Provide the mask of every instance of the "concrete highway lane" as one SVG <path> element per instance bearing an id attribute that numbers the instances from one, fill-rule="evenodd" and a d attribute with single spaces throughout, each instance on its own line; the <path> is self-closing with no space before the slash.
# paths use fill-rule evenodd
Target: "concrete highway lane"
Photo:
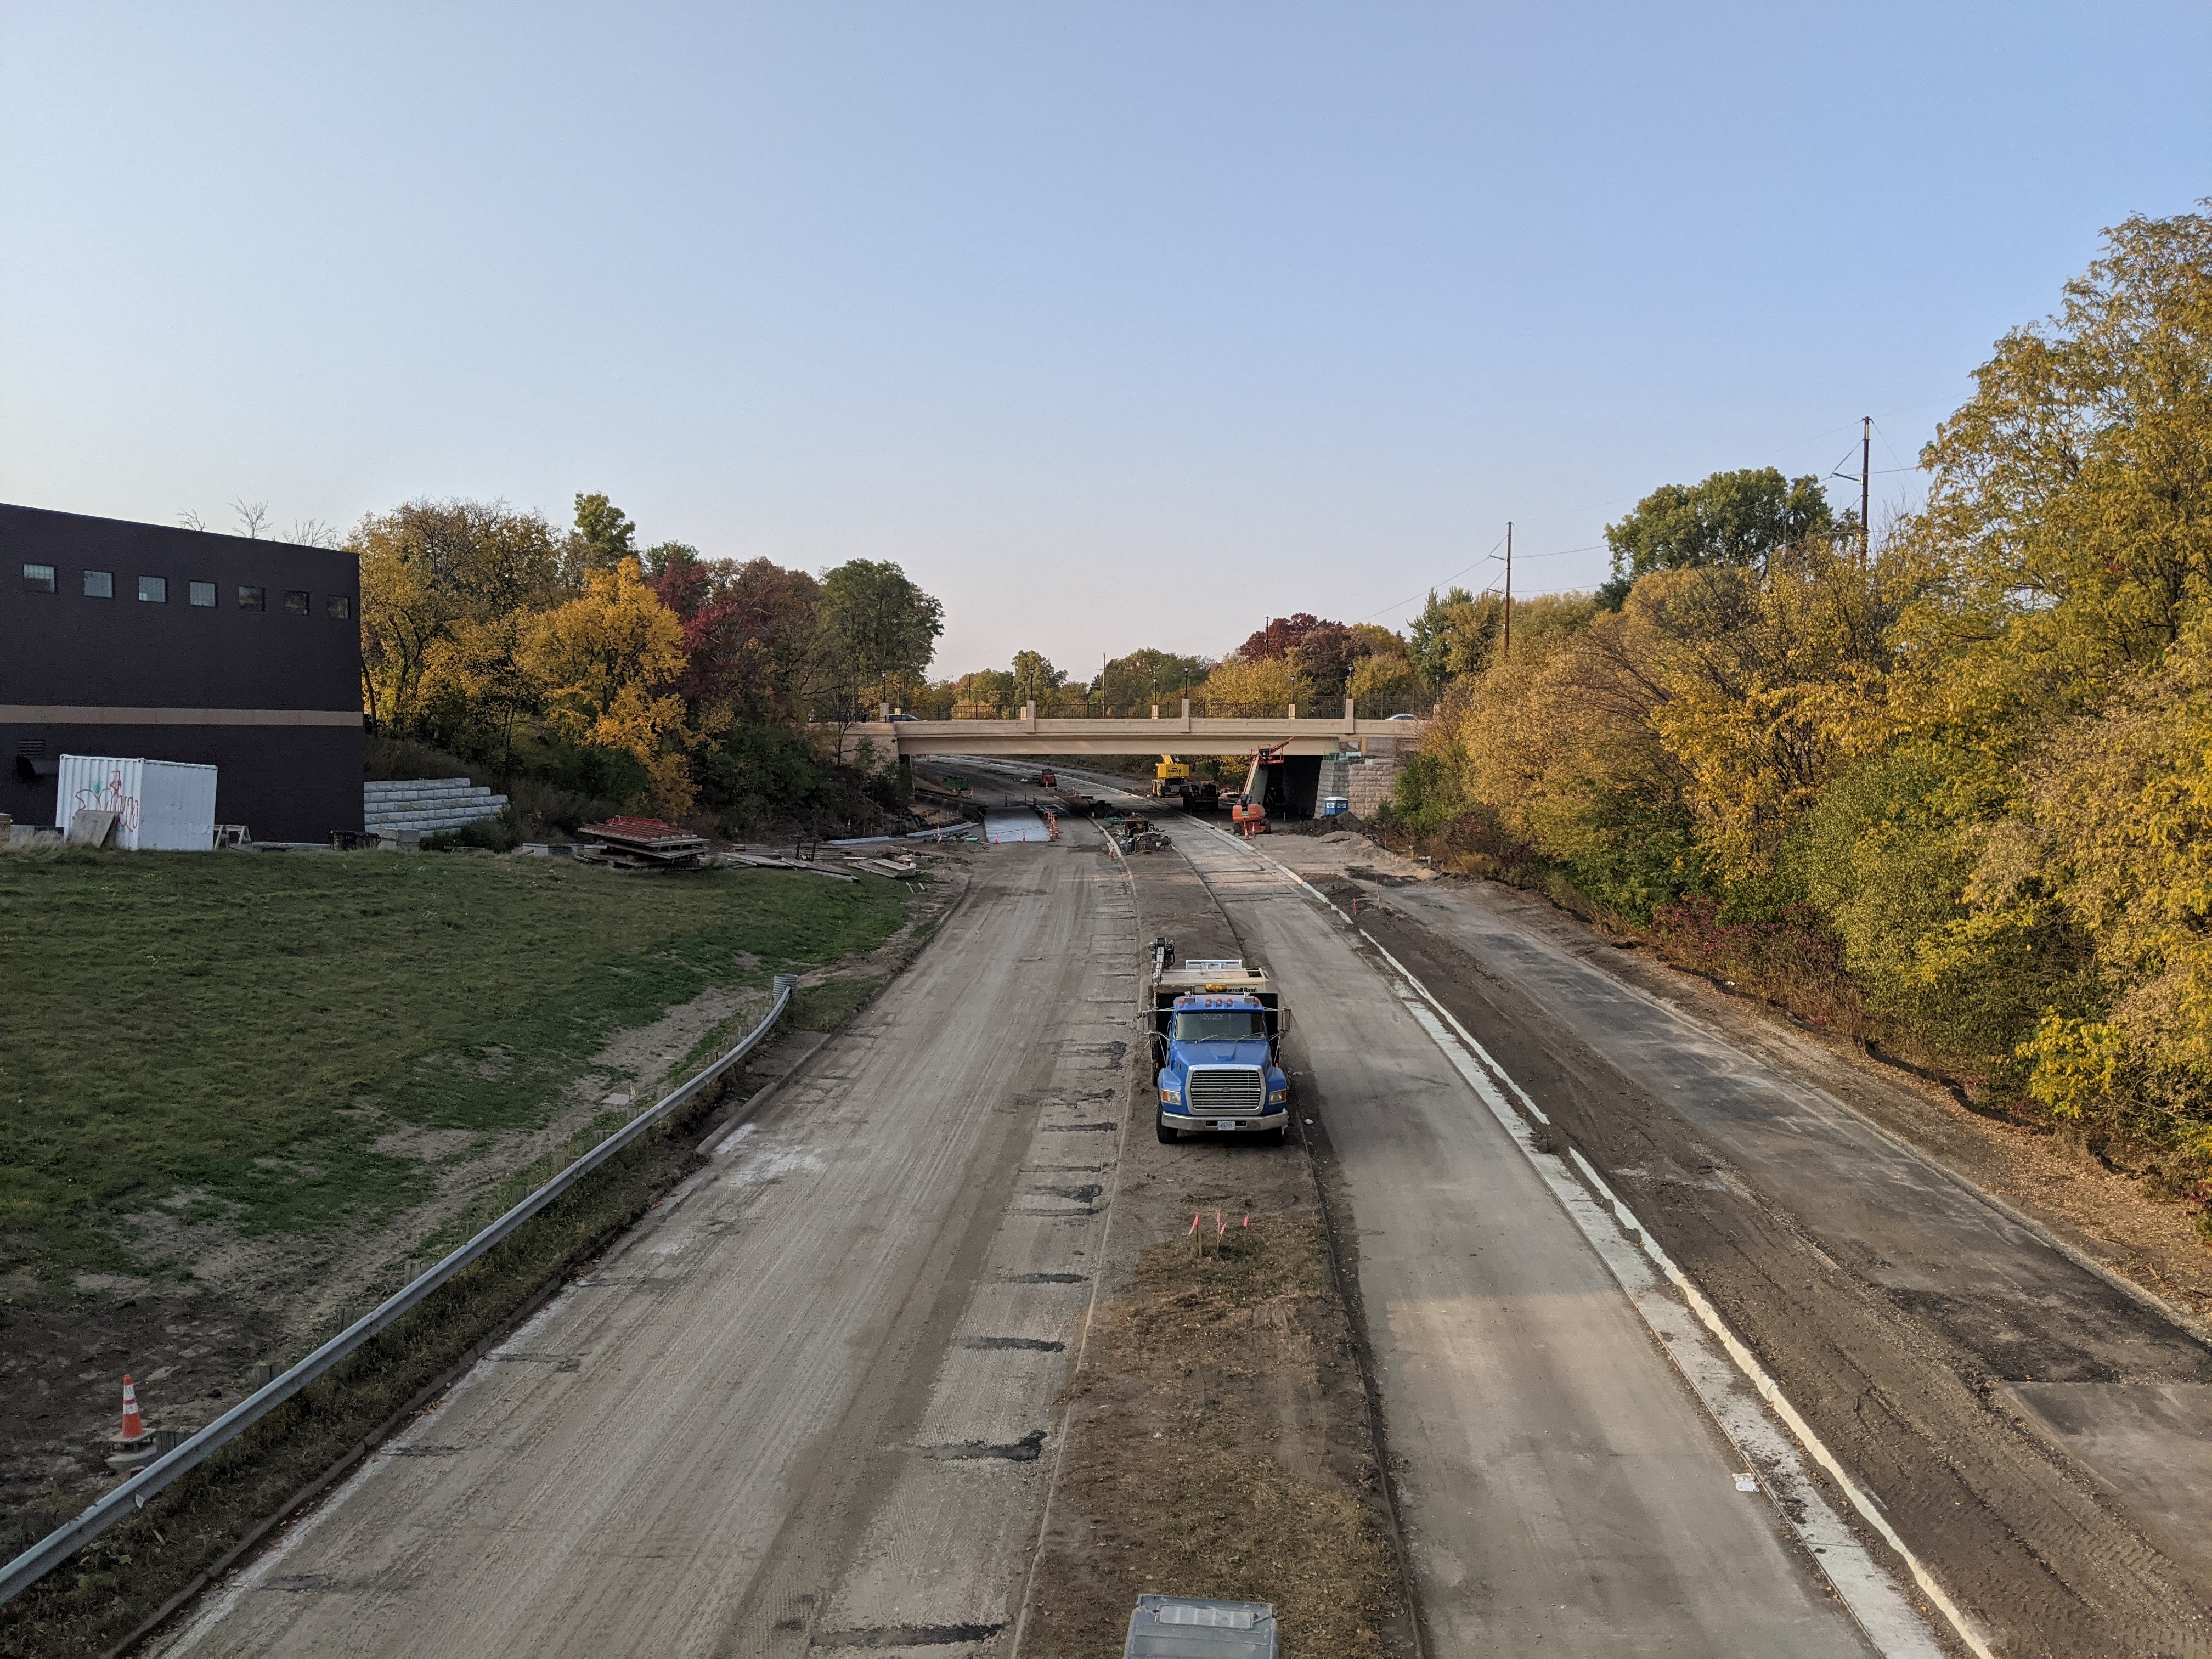
<path id="1" fill-rule="evenodd" d="M 712 1149 L 711 1161 L 617 1249 L 245 1570 L 218 1587 L 154 1650 L 167 1655 L 899 1656 L 925 1659 L 997 1650 L 1016 1613 L 1051 1451 L 1051 1404 L 1085 1312 L 1116 1159 L 1136 951 L 1126 889 L 1085 824 L 1057 846 L 1005 846 L 975 854 L 974 886 L 915 964 Z"/>
<path id="2" fill-rule="evenodd" d="M 2212 1349 L 2158 1304 L 2093 1269 L 2042 1229 L 1844 1104 L 1814 1080 L 1838 1068 L 1811 1047 L 1777 1036 L 1761 1057 L 1605 968 L 1611 951 L 1586 935 L 1561 930 L 1543 902 L 1480 883 L 1366 887 L 1362 924 L 1407 965 L 1533 1094 L 1705 1291 L 1996 1652 L 2075 1655 L 2212 1654 Z"/>
<path id="3" fill-rule="evenodd" d="M 1422 1613 L 1436 1654 L 1833 1656 L 1940 1651 L 1887 1578 L 1875 1568 L 1868 1589 L 1885 1622 L 1871 1641 L 1760 1489 L 1739 1490 L 1744 1463 L 1537 1167 L 1435 1040 L 1436 1021 L 1358 948 L 1358 936 L 1254 854 L 1194 822 L 1176 826 L 1176 844 L 1205 874 L 1247 945 L 1282 981 L 1295 1016 L 1291 1044 L 1358 1231 L 1358 1270 Z"/>

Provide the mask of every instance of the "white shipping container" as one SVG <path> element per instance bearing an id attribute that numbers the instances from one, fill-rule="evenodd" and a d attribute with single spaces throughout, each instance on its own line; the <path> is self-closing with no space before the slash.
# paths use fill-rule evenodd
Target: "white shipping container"
<path id="1" fill-rule="evenodd" d="M 57 821 L 65 833 L 79 810 L 112 811 L 118 813 L 114 845 L 129 850 L 211 850 L 218 769 L 215 766 L 137 758 L 64 755 L 58 757 Z"/>

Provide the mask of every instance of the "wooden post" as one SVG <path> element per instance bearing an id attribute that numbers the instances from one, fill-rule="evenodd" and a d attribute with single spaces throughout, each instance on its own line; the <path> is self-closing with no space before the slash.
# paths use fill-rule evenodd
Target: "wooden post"
<path id="1" fill-rule="evenodd" d="M 1510 632 L 1512 615 L 1511 580 L 1513 524 L 1510 520 L 1507 528 L 1504 592 L 1504 616 L 1501 655 L 1510 661 Z"/>

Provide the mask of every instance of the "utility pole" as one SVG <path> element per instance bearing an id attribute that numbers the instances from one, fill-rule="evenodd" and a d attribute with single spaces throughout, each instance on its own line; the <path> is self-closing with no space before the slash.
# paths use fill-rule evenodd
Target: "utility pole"
<path id="1" fill-rule="evenodd" d="M 1513 524 L 1508 521 L 1505 551 L 1504 599 L 1504 615 L 1502 653 L 1504 659 L 1510 660 L 1510 628 L 1512 613 L 1511 576 Z"/>
<path id="2" fill-rule="evenodd" d="M 1871 416 L 1863 417 L 1863 434 L 1861 539 L 1862 567 L 1868 562 L 1870 552 L 1870 465 Z"/>

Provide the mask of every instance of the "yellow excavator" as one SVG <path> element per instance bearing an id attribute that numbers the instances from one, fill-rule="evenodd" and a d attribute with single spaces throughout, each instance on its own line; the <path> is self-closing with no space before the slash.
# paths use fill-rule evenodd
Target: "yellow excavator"
<path id="1" fill-rule="evenodd" d="M 1155 799 L 1180 800 L 1188 811 L 1212 811 L 1217 808 L 1218 787 L 1212 779 L 1193 777 L 1190 764 L 1178 761 L 1172 754 L 1163 754 L 1155 767 L 1155 777 L 1151 793 Z"/>

